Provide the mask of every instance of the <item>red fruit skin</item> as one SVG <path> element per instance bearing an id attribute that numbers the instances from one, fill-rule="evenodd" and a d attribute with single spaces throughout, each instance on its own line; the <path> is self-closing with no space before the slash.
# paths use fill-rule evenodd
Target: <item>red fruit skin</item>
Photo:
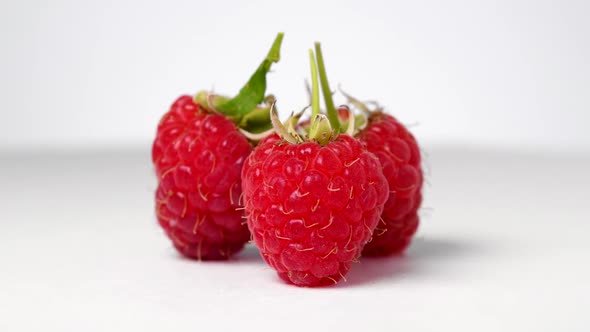
<path id="1" fill-rule="evenodd" d="M 422 201 L 423 172 L 421 166 L 421 156 L 417 141 L 407 128 L 390 115 L 380 112 L 374 112 L 369 118 L 368 126 L 356 136 L 365 145 L 367 149 L 378 157 L 383 169 L 383 173 L 388 182 L 390 192 L 382 216 L 382 220 L 376 228 L 371 242 L 367 244 L 362 252 L 363 256 L 382 256 L 402 253 L 409 245 L 418 227 L 419 218 L 417 213 Z"/>
<path id="2" fill-rule="evenodd" d="M 156 193 L 156 211 L 158 222 L 179 252 L 188 257 L 201 260 L 222 260 L 241 250 L 250 237 L 239 201 L 241 194 L 241 172 L 243 164 L 253 148 L 246 138 L 237 129 L 233 122 L 222 115 L 209 113 L 193 101 L 192 96 L 181 96 L 174 103 L 159 123 L 155 140 L 152 149 L 152 158 L 159 183 Z"/>
<path id="3" fill-rule="evenodd" d="M 242 173 L 245 208 L 249 228 L 264 260 L 276 271 L 281 279 L 298 286 L 323 286 L 335 284 L 348 272 L 352 262 L 357 260 L 365 243 L 370 239 L 379 219 L 388 194 L 388 187 L 377 158 L 365 150 L 359 141 L 347 135 L 340 135 L 333 141 L 323 146 L 313 142 L 290 144 L 282 140 L 275 134 L 260 143 L 245 163 Z"/>

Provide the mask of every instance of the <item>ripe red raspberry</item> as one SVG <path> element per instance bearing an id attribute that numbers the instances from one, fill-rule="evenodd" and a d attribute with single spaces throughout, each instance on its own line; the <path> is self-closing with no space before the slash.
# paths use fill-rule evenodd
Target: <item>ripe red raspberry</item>
<path id="1" fill-rule="evenodd" d="M 382 214 L 382 221 L 376 228 L 371 242 L 366 245 L 362 253 L 365 256 L 380 256 L 401 253 L 407 248 L 418 227 L 419 219 L 417 212 L 422 202 L 422 193 L 423 175 L 421 167 L 421 159 L 419 147 L 414 137 L 406 128 L 392 116 L 376 110 L 370 114 L 367 127 L 361 131 L 356 137 L 366 145 L 367 150 L 373 153 L 378 157 L 383 169 L 383 173 L 388 182 L 390 193 Z"/>
<path id="2" fill-rule="evenodd" d="M 159 122 L 156 139 L 153 144 L 152 157 L 159 183 L 156 195 L 156 209 L 158 221 L 179 252 L 189 257 L 199 259 L 226 259 L 234 253 L 239 251 L 249 239 L 248 230 L 242 219 L 243 213 L 237 210 L 240 206 L 238 202 L 241 194 L 241 170 L 244 162 L 252 150 L 252 146 L 244 136 L 239 133 L 234 123 L 222 115 L 210 113 L 194 102 L 191 96 L 180 96 Z"/>
<path id="3" fill-rule="evenodd" d="M 348 272 L 352 262 L 358 258 L 364 245 L 370 238 L 379 220 L 388 192 L 387 183 L 381 171 L 381 166 L 375 156 L 365 150 L 360 142 L 347 135 L 342 135 L 322 146 L 316 142 L 288 143 L 274 135 L 260 143 L 245 163 L 242 173 L 245 206 L 249 228 L 264 260 L 273 268 L 284 281 L 300 286 L 317 286 L 334 284 Z"/>
<path id="4" fill-rule="evenodd" d="M 159 183 L 156 193 L 156 210 L 158 221 L 179 252 L 188 257 L 205 260 L 214 259 L 226 259 L 241 249 L 250 237 L 239 201 L 241 196 L 241 172 L 244 161 L 251 152 L 253 147 L 245 136 L 255 139 L 271 126 L 269 107 L 262 106 L 261 102 L 275 99 L 269 95 L 265 97 L 266 77 L 272 64 L 279 61 L 283 33 L 278 33 L 267 55 L 238 95 L 232 98 L 212 94 L 206 91 L 199 92 L 195 97 L 185 96 L 179 97 L 159 123 L 155 140 L 153 144 L 152 157 Z"/>

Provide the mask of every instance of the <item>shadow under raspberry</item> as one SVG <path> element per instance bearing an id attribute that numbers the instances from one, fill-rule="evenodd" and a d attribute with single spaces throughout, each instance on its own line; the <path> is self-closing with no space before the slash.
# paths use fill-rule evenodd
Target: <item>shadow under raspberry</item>
<path id="1" fill-rule="evenodd" d="M 449 263 L 461 256 L 467 256 L 476 254 L 481 251 L 481 246 L 461 239 L 417 238 L 404 254 L 384 257 L 361 257 L 360 262 L 352 266 L 350 271 L 346 277 L 348 282 L 340 282 L 337 287 L 342 288 L 367 285 L 379 283 L 401 281 L 399 280 L 421 277 L 430 277 L 439 273 L 449 273 L 449 269 L 436 269 L 442 264 Z"/>
<path id="2" fill-rule="evenodd" d="M 200 260 L 188 257 L 171 248 L 170 253 L 177 259 L 191 263 L 216 264 L 256 264 L 265 265 L 264 261 L 263 261 L 257 248 L 252 244 L 246 244 L 244 248 L 238 253 L 232 256 L 227 259 L 209 259 Z"/>
<path id="3" fill-rule="evenodd" d="M 248 243 L 241 252 L 234 256 L 235 257 L 230 258 L 229 262 L 242 263 L 258 263 L 261 265 L 266 266 L 262 258 L 258 249 L 254 244 Z"/>

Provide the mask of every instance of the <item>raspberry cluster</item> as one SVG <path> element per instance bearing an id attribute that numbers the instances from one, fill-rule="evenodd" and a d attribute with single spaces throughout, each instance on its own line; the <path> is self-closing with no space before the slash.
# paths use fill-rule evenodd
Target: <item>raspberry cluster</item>
<path id="1" fill-rule="evenodd" d="M 180 96 L 160 121 L 152 150 L 152 158 L 158 183 L 155 207 L 158 222 L 176 249 L 185 256 L 200 260 L 214 260 L 227 259 L 241 250 L 249 238 L 257 245 L 263 259 L 284 281 L 299 286 L 323 286 L 337 284 L 361 256 L 383 256 L 401 253 L 407 248 L 418 227 L 418 210 L 422 201 L 423 178 L 419 147 L 413 135 L 396 119 L 379 108 L 371 110 L 364 104 L 346 94 L 349 103 L 335 110 L 319 43 L 310 53 L 311 71 L 311 118 L 299 122 L 303 112 L 293 115 L 285 123 L 279 120 L 274 97 L 265 95 L 266 77 L 272 64 L 279 60 L 279 50 L 283 35 L 279 34 L 267 56 L 236 97 L 230 98 L 204 91 L 192 96 Z M 325 114 L 319 107 L 320 82 L 325 102 Z M 351 106 L 362 111 L 359 115 L 351 111 Z"/>

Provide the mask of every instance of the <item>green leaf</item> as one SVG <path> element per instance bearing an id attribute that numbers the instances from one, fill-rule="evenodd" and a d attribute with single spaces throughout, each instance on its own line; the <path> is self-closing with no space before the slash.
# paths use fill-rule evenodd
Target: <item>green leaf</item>
<path id="1" fill-rule="evenodd" d="M 270 108 L 261 108 L 259 107 L 243 116 L 238 124 L 239 127 L 253 133 L 259 133 L 267 130 L 271 128 L 272 126 L 270 115 Z"/>
<path id="2" fill-rule="evenodd" d="M 278 33 L 269 52 L 250 79 L 240 91 L 238 95 L 226 102 L 217 106 L 217 109 L 223 113 L 230 116 L 243 116 L 255 109 L 257 105 L 261 103 L 264 99 L 264 95 L 266 90 L 266 75 L 270 70 L 272 64 L 278 62 L 280 59 L 280 49 L 284 33 Z"/>

